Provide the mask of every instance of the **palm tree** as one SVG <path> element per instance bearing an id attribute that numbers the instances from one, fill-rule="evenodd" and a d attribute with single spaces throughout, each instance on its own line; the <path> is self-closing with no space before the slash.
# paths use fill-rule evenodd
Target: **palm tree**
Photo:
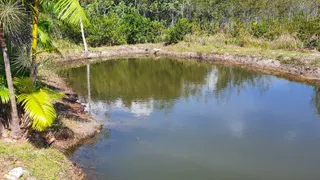
<path id="1" fill-rule="evenodd" d="M 88 25 L 89 24 L 89 20 L 87 18 L 85 13 L 78 0 L 58 0 L 57 4 L 56 5 L 56 12 L 58 12 L 58 18 L 60 18 L 60 19 L 68 22 L 71 24 L 76 25 L 80 25 L 84 48 L 85 53 L 88 53 L 88 49 L 86 40 L 84 32 L 84 25 Z"/>
<path id="2" fill-rule="evenodd" d="M 19 28 L 23 23 L 24 10 L 22 6 L 20 6 L 18 2 L 15 2 L 11 0 L 0 0 L 0 46 L 2 50 L 2 53 L 4 61 L 5 69 L 7 84 L 10 96 L 11 108 L 12 113 L 11 128 L 11 138 L 19 138 L 21 135 L 19 122 L 19 118 L 17 108 L 16 100 L 14 90 L 10 64 L 6 42 L 6 38 L 5 33 L 8 34 L 19 32 Z"/>
<path id="3" fill-rule="evenodd" d="M 37 53 L 38 30 L 39 5 L 46 3 L 51 2 L 55 3 L 55 11 L 60 19 L 74 25 L 80 25 L 83 40 L 85 49 L 85 53 L 87 53 L 88 49 L 84 34 L 84 30 L 83 26 L 89 24 L 89 21 L 85 13 L 78 0 L 52 0 L 54 1 L 48 0 L 32 0 L 32 3 L 29 3 L 33 10 L 32 23 L 32 61 L 31 76 L 30 74 L 31 79 L 35 82 L 38 72 L 38 67 L 41 59 L 37 58 L 38 51 Z"/>

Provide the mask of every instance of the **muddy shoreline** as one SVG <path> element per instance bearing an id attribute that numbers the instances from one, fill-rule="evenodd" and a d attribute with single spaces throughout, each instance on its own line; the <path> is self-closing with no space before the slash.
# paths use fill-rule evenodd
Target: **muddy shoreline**
<path id="1" fill-rule="evenodd" d="M 60 77 L 57 73 L 51 70 L 46 69 L 40 73 L 42 84 L 56 91 L 61 92 L 65 94 L 65 96 L 62 100 L 55 102 L 55 108 L 57 113 L 58 125 L 61 129 L 58 130 L 58 131 L 51 128 L 38 136 L 44 137 L 44 143 L 54 148 L 59 150 L 67 156 L 78 147 L 84 144 L 89 140 L 101 132 L 103 125 L 91 116 L 84 111 L 85 105 L 81 104 L 78 99 L 78 95 L 67 85 L 64 79 Z M 87 175 L 83 171 L 82 167 L 74 162 L 73 162 L 68 158 L 73 165 L 72 179 L 86 179 Z"/>
<path id="2" fill-rule="evenodd" d="M 81 104 L 78 99 L 78 95 L 68 86 L 63 78 L 59 77 L 54 71 L 47 70 L 41 74 L 42 82 L 44 85 L 54 90 L 65 94 L 65 96 L 62 100 L 55 102 L 55 108 L 57 112 L 57 117 L 62 128 L 57 132 L 50 138 L 54 137 L 54 140 L 51 145 L 56 148 L 64 152 L 82 144 L 83 142 L 99 133 L 102 128 L 102 124 L 100 123 L 91 116 L 84 111 L 85 105 Z M 67 130 L 68 130 L 64 135 L 62 131 Z"/>
<path id="3" fill-rule="evenodd" d="M 304 64 L 304 59 L 299 60 L 299 63 L 294 62 L 286 63 L 276 58 L 271 58 L 252 56 L 240 56 L 227 53 L 225 54 L 210 54 L 194 52 L 180 52 L 165 50 L 151 47 L 138 45 L 139 46 L 120 46 L 114 50 L 112 48 L 99 51 L 91 52 L 86 55 L 80 54 L 68 54 L 56 61 L 56 65 L 59 67 L 70 66 L 79 66 L 84 64 L 114 59 L 125 58 L 137 58 L 150 57 L 157 58 L 163 56 L 168 57 L 172 57 L 183 60 L 195 60 L 203 62 L 223 64 L 227 65 L 244 67 L 245 68 L 277 76 L 282 76 L 290 80 L 304 83 L 320 85 L 320 67 L 310 64 L 306 59 Z"/>

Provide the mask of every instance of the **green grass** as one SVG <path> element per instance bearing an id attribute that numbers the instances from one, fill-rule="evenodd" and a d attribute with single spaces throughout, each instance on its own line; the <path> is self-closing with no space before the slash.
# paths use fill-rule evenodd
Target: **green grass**
<path id="1" fill-rule="evenodd" d="M 18 143 L 6 143 L 0 142 L 0 175 L 4 175 L 13 168 L 18 167 L 22 167 L 30 172 L 31 176 L 39 180 L 68 179 L 67 175 L 72 176 L 72 164 L 62 153 L 57 150 L 49 148 L 47 149 L 38 149 L 29 143 L 24 142 Z"/>
<path id="2" fill-rule="evenodd" d="M 83 48 L 84 49 L 82 44 L 76 44 L 68 40 L 64 40 L 60 39 L 61 40 L 55 40 L 54 43 L 55 47 L 57 47 L 59 51 L 63 54 L 74 53 L 79 53 L 83 52 Z"/>
<path id="3" fill-rule="evenodd" d="M 187 52 L 195 52 L 219 54 L 226 54 L 226 53 L 239 56 L 253 56 L 267 58 L 274 58 L 279 59 L 280 56 L 286 59 L 294 57 L 297 58 L 305 58 L 310 56 L 311 52 L 300 52 L 303 48 L 301 42 L 293 37 L 289 35 L 284 35 L 273 41 L 271 41 L 264 39 L 255 38 L 247 35 L 243 35 L 237 38 L 232 37 L 229 35 L 221 33 L 216 33 L 218 34 L 208 36 L 194 35 L 187 35 L 184 41 L 178 43 L 170 46 L 162 47 L 165 49 L 170 51 Z"/>
<path id="4" fill-rule="evenodd" d="M 314 60 L 311 62 L 311 65 L 315 66 L 319 65 L 320 61 L 320 58 L 318 58 Z"/>
<path id="5" fill-rule="evenodd" d="M 256 47 L 242 47 L 235 45 L 218 45 L 214 42 L 208 43 L 205 45 L 195 42 L 189 43 L 191 42 L 178 42 L 180 43 L 174 45 L 163 47 L 163 49 L 171 51 L 184 52 L 195 52 L 208 53 L 223 54 L 227 53 L 235 55 L 243 56 L 247 56 L 247 55 L 260 57 L 275 58 L 280 56 L 287 57 L 295 56 L 296 57 L 298 56 L 301 57 L 307 56 L 311 53 L 307 52 L 303 52 L 293 51 L 283 50 L 277 49 L 279 50 L 268 49 Z"/>

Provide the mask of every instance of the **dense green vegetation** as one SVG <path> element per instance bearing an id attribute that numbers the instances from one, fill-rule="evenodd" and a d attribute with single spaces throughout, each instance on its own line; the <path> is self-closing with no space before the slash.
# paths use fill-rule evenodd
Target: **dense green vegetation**
<path id="1" fill-rule="evenodd" d="M 21 138 L 22 134 L 28 134 L 21 131 L 23 128 L 27 133 L 29 129 L 34 129 L 39 131 L 43 131 L 52 125 L 56 118 L 56 112 L 52 102 L 64 96 L 42 86 L 38 78 L 38 69 L 41 62 L 39 54 L 46 52 L 59 51 L 54 47 L 52 42 L 48 33 L 51 27 L 49 13 L 55 14 L 55 17 L 64 22 L 74 25 L 82 25 L 90 24 L 82 8 L 77 0 L 58 0 L 54 1 L 38 0 L 23 0 L 19 1 L 13 0 L 0 0 L 0 45 L 1 49 L 0 58 L 0 105 L 1 109 L 0 120 L 0 138 L 5 133 L 4 129 L 10 130 L 10 137 L 17 139 Z"/>
<path id="2" fill-rule="evenodd" d="M 268 46 L 267 41 L 276 41 L 278 45 L 270 48 L 285 49 L 299 49 L 304 48 L 319 49 L 320 18 L 318 13 L 320 2 L 313 0 L 232 0 L 162 0 L 151 1 L 149 0 L 132 0 L 118 1 L 108 0 L 104 1 L 93 0 L 89 1 L 84 1 L 81 3 L 91 23 L 87 28 L 86 34 L 88 37 L 88 41 L 91 46 L 111 45 L 161 42 L 174 43 L 183 39 L 184 35 L 190 33 L 207 36 L 222 33 L 227 37 L 226 44 L 236 44 L 242 46 Z M 59 24 L 58 32 L 53 34 L 61 34 L 60 38 L 68 38 L 78 43 L 82 42 L 79 28 L 63 24 Z M 258 43 L 251 39 L 259 39 L 264 40 L 264 43 Z"/>

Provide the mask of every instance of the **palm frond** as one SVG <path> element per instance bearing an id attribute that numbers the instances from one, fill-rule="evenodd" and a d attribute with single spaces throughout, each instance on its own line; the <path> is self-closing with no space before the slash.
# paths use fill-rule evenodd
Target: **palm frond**
<path id="1" fill-rule="evenodd" d="M 64 93 L 54 91 L 54 90 L 48 88 L 44 88 L 41 90 L 45 92 L 50 96 L 51 100 L 58 100 L 62 99 L 65 95 Z"/>
<path id="2" fill-rule="evenodd" d="M 56 112 L 52 103 L 50 95 L 41 89 L 39 92 L 37 92 L 29 94 L 22 94 L 17 97 L 19 103 L 23 106 L 24 110 L 31 120 L 32 122 L 32 128 L 39 131 L 44 131 L 44 130 L 52 125 L 56 117 Z"/>
<path id="3" fill-rule="evenodd" d="M 10 100 L 10 95 L 8 90 L 6 86 L 6 82 L 4 76 L 0 76 L 0 105 L 1 103 L 3 104 L 7 104 Z"/>
<path id="4" fill-rule="evenodd" d="M 39 47 L 40 45 L 43 49 L 42 50 L 37 52 L 37 54 L 40 54 L 46 52 L 54 52 L 60 55 L 62 55 L 62 54 L 57 47 L 55 47 L 48 33 L 44 31 L 41 27 L 42 26 L 39 26 L 38 31 L 38 37 L 39 35 L 38 41 Z"/>
<path id="5" fill-rule="evenodd" d="M 34 86 L 34 84 L 30 78 L 28 77 L 24 77 L 18 78 L 17 76 L 14 80 L 14 86 L 17 93 L 18 94 L 29 94 L 37 92 L 37 86 Z"/>
<path id="6" fill-rule="evenodd" d="M 0 86 L 0 103 L 5 104 L 7 104 L 10 100 L 10 95 L 8 89 L 4 86 Z"/>
<path id="7" fill-rule="evenodd" d="M 0 22 L 3 26 L 5 32 L 13 34 L 21 32 L 21 28 L 24 23 L 24 20 L 26 16 L 26 12 L 24 7 L 19 4 L 19 1 L 9 0 L 0 0 Z"/>
<path id="8" fill-rule="evenodd" d="M 81 20 L 85 25 L 89 25 L 90 23 L 83 9 L 78 1 L 79 0 L 56 0 L 57 2 L 55 6 L 55 12 L 58 13 L 58 18 L 71 24 L 78 25 L 79 25 Z"/>
<path id="9" fill-rule="evenodd" d="M 20 74 L 24 75 L 30 71 L 31 69 L 31 61 L 26 52 L 26 49 L 22 47 L 21 49 L 17 50 L 17 52 L 11 55 L 10 58 L 11 64 L 15 74 Z"/>
<path id="10" fill-rule="evenodd" d="M 53 51 L 58 53 L 59 54 L 60 54 L 59 49 L 54 46 L 52 41 L 49 35 L 49 34 L 44 31 L 39 27 L 38 32 L 39 37 L 39 41 L 38 43 L 44 50 L 44 52 L 53 52 Z"/>

